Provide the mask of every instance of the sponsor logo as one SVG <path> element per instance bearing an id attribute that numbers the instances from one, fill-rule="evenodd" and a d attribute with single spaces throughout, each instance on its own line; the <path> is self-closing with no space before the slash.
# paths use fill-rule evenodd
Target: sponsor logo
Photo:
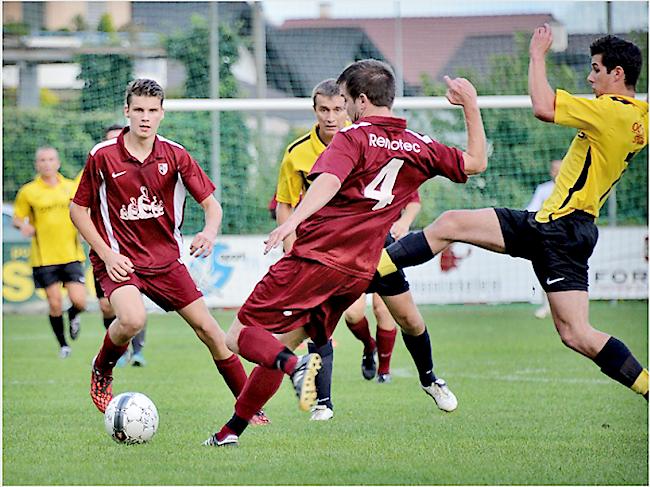
<path id="1" fill-rule="evenodd" d="M 119 176 L 123 175 L 128 171 L 121 171 L 119 172 L 114 172 L 113 171 L 112 176 L 114 179 L 119 177 Z"/>
<path id="2" fill-rule="evenodd" d="M 406 142 L 401 139 L 392 140 L 385 137 L 370 133 L 368 136 L 368 142 L 371 147 L 377 147 L 395 151 L 400 151 L 420 153 L 421 151 L 421 146 L 416 142 Z"/>
<path id="3" fill-rule="evenodd" d="M 168 163 L 159 163 L 158 166 L 159 173 L 164 176 L 165 175 L 167 174 L 168 170 Z"/>
<path id="4" fill-rule="evenodd" d="M 556 278 L 551 280 L 550 278 L 547 278 L 546 283 L 547 285 L 551 285 L 555 283 L 559 282 L 565 279 L 564 277 L 559 277 L 561 278 Z"/>
<path id="5" fill-rule="evenodd" d="M 285 310 L 284 312 L 283 310 L 283 315 L 287 317 L 292 315 L 294 313 L 290 310 Z"/>
<path id="6" fill-rule="evenodd" d="M 140 220 L 161 217 L 164 213 L 164 203 L 155 196 L 152 198 L 149 197 L 149 189 L 145 186 L 141 186 L 140 189 L 141 194 L 137 199 L 131 196 L 129 205 L 124 204 L 121 206 L 120 213 L 120 218 L 124 220 Z"/>

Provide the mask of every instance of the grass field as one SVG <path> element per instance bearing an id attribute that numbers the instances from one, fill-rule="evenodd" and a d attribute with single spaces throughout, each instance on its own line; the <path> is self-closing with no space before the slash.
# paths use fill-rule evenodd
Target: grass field
<path id="1" fill-rule="evenodd" d="M 533 305 L 422 307 L 434 345 L 436 369 L 460 399 L 458 411 L 444 415 L 420 389 L 409 354 L 398 336 L 392 367 L 394 382 L 383 385 L 363 380 L 360 373 L 361 346 L 343 325 L 337 328 L 333 393 L 336 416 L 331 422 L 315 423 L 299 411 L 287 380 L 265 409 L 273 424 L 246 430 L 239 448 L 221 449 L 204 447 L 200 444 L 232 414 L 233 400 L 207 352 L 177 315 L 151 315 L 145 352 L 148 367 L 116 369 L 114 386 L 116 393 L 132 390 L 146 393 L 156 402 L 160 415 L 159 431 L 150 444 L 129 447 L 114 443 L 104 431 L 103 416 L 94 408 L 88 395 L 90 362 L 104 333 L 97 314 L 84 315 L 81 334 L 69 359 L 61 361 L 45 316 L 4 316 L 3 329 L 3 485 L 111 485 L 430 484 L 597 484 L 648 485 L 648 410 L 646 401 L 602 375 L 594 364 L 562 346 L 550 321 L 532 318 Z M 645 365 L 648 359 L 647 302 L 612 304 L 591 303 L 592 323 L 624 340 Z M 234 312 L 218 312 L 216 316 L 225 328 L 230 324 Z"/>

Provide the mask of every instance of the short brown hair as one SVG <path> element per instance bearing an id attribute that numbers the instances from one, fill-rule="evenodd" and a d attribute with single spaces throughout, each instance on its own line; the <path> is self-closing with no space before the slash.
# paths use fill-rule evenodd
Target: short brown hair
<path id="1" fill-rule="evenodd" d="M 316 105 L 316 96 L 320 95 L 328 97 L 332 97 L 337 95 L 341 95 L 339 86 L 336 80 L 332 78 L 321 81 L 321 82 L 316 85 L 312 92 L 312 98 L 314 108 Z"/>
<path id="2" fill-rule="evenodd" d="M 152 79 L 140 78 L 130 82 L 126 90 L 125 99 L 126 106 L 130 106 L 132 96 L 142 96 L 155 97 L 159 98 L 162 104 L 164 97 L 164 91 L 160 85 Z"/>
<path id="3" fill-rule="evenodd" d="M 363 92 L 373 105 L 378 106 L 391 108 L 393 104 L 395 96 L 395 76 L 391 67 L 387 64 L 381 61 L 373 59 L 364 59 L 351 64 L 340 74 L 337 80 L 338 85 L 345 84 L 347 92 L 355 101 Z"/>

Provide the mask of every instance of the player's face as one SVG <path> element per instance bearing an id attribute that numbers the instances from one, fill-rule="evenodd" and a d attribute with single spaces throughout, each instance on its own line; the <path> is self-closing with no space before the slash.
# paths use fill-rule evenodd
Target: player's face
<path id="1" fill-rule="evenodd" d="M 35 164 L 36 164 L 37 173 L 43 177 L 50 177 L 56 174 L 60 166 L 60 163 L 57 151 L 54 149 L 42 149 L 37 152 Z"/>
<path id="2" fill-rule="evenodd" d="M 587 78 L 587 80 L 590 84 L 595 95 L 599 96 L 606 93 L 612 93 L 613 85 L 616 75 L 616 69 L 611 70 L 610 74 L 602 63 L 602 54 L 597 54 L 592 57 L 591 70 Z"/>
<path id="3" fill-rule="evenodd" d="M 340 86 L 342 96 L 345 100 L 347 113 L 351 121 L 355 122 L 361 118 L 362 116 L 363 107 L 361 105 L 361 97 L 357 98 L 357 99 L 353 101 L 347 90 L 345 83 Z"/>
<path id="4" fill-rule="evenodd" d="M 338 95 L 332 97 L 320 95 L 316 95 L 314 110 L 316 115 L 319 129 L 319 134 L 330 140 L 340 129 L 344 127 L 347 116 L 345 105 L 345 101 L 342 96 Z"/>
<path id="5" fill-rule="evenodd" d="M 132 96 L 130 106 L 126 106 L 124 112 L 129 121 L 130 128 L 130 132 L 138 138 L 146 139 L 155 136 L 158 130 L 159 125 L 164 116 L 164 112 L 161 101 L 158 97 L 142 96 Z"/>

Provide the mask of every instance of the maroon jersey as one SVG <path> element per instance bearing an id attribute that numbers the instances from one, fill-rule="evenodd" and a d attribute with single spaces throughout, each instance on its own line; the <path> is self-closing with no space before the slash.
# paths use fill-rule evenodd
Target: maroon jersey
<path id="1" fill-rule="evenodd" d="M 313 167 L 309 177 L 313 179 L 320 173 L 329 173 L 337 176 L 342 184 L 340 190 L 329 203 L 297 227 L 297 239 L 292 249 L 292 254 L 317 261 L 356 277 L 372 278 L 387 234 L 407 203 L 414 200 L 414 192 L 425 181 L 440 174 L 455 182 L 466 182 L 462 151 L 451 148 L 406 128 L 406 120 L 398 118 L 377 116 L 364 118 L 338 132 Z"/>
<path id="2" fill-rule="evenodd" d="M 182 241 L 180 229 L 183 219 L 186 188 L 198 203 L 212 194 L 215 187 L 202 169 L 181 145 L 157 135 L 151 153 L 144 162 L 140 162 L 128 152 L 124 145 L 124 135 L 129 130 L 127 126 L 118 137 L 98 144 L 90 151 L 77 192 L 73 200 L 78 205 L 90 208 L 93 222 L 104 241 L 115 251 L 129 258 L 139 273 L 158 273 L 176 260 L 180 260 Z M 100 258 L 91 250 L 90 259 L 95 268 L 105 266 Z"/>

